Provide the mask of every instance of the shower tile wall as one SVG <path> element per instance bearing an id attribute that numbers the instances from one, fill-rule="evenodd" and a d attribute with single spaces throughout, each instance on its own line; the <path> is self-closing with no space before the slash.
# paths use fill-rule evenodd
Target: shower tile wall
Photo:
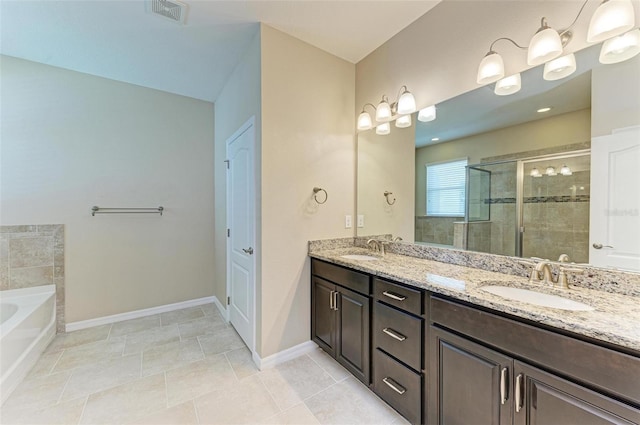
<path id="1" fill-rule="evenodd" d="M 434 217 L 421 216 L 416 217 L 415 226 L 415 241 L 420 242 L 433 243 L 433 244 L 453 246 L 454 242 L 454 222 L 463 221 L 464 217 Z"/>
<path id="2" fill-rule="evenodd" d="M 64 225 L 20 225 L 18 226 L 0 226 L 0 290 L 24 288 L 52 284 L 56 284 L 57 332 L 64 332 L 65 321 L 64 316 Z"/>

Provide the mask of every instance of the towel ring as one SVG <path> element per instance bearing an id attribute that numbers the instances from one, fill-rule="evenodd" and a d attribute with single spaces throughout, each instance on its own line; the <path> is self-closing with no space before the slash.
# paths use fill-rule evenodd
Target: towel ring
<path id="1" fill-rule="evenodd" d="M 318 187 L 314 187 L 313 189 L 314 195 L 314 200 L 319 204 L 325 204 L 328 199 L 328 194 L 326 190 Z M 325 198 L 322 202 L 318 200 L 318 198 L 317 197 L 319 192 L 324 192 Z"/>
<path id="2" fill-rule="evenodd" d="M 390 200 L 390 196 L 394 194 L 393 193 L 389 191 L 385 191 L 384 194 L 386 201 L 389 205 L 394 205 L 396 201 L 396 199 L 394 196 L 391 202 Z"/>

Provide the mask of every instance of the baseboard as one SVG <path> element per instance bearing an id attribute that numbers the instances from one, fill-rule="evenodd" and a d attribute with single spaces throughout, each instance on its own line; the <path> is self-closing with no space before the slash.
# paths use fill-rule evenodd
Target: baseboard
<path id="1" fill-rule="evenodd" d="M 257 353 L 253 353 L 252 357 L 257 367 L 261 370 L 271 368 L 279 364 L 295 358 L 313 351 L 319 347 L 314 341 L 307 341 L 264 358 L 260 358 Z"/>
<path id="2" fill-rule="evenodd" d="M 107 316 L 75 322 L 67 323 L 64 331 L 69 332 L 117 322 L 149 316 L 156 314 L 212 303 L 216 304 L 220 308 L 220 303 L 215 296 L 211 296 L 201 298 L 149 308 Z"/>
<path id="3" fill-rule="evenodd" d="M 229 316 L 227 308 L 214 296 L 213 299 L 214 304 L 215 304 L 224 320 L 229 323 Z"/>

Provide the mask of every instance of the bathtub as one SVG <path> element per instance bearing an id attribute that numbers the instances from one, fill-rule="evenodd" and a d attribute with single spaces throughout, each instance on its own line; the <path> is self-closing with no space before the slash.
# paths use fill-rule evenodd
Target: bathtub
<path id="1" fill-rule="evenodd" d="M 35 364 L 44 350 L 55 336 L 56 331 L 55 320 L 55 285 L 46 285 L 37 287 L 0 291 L 0 404 L 4 402 Z"/>

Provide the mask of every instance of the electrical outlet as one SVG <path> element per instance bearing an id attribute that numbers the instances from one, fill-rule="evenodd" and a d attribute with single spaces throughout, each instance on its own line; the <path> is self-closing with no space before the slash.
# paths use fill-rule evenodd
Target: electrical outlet
<path id="1" fill-rule="evenodd" d="M 345 228 L 350 229 L 348 228 L 352 228 L 352 216 L 350 215 L 346 215 L 345 218 Z"/>
<path id="2" fill-rule="evenodd" d="M 363 228 L 364 226 L 364 215 L 357 215 L 357 227 L 359 228 Z"/>

